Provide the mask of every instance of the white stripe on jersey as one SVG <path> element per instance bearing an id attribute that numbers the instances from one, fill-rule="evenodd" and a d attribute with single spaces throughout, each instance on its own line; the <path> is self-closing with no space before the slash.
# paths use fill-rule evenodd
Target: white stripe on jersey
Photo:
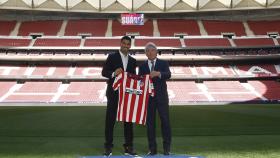
<path id="1" fill-rule="evenodd" d="M 134 106 L 135 104 L 134 108 L 132 122 L 136 122 L 136 118 L 138 106 L 139 100 L 140 95 L 137 95 L 135 101 L 135 102 Z M 137 82 L 137 89 L 140 89 L 140 82 Z"/>
<path id="2" fill-rule="evenodd" d="M 145 107 L 146 103 L 146 95 L 148 90 L 148 86 L 145 86 L 144 93 L 143 91 L 144 97 L 143 95 L 144 99 L 143 97 L 142 107 Z M 141 108 L 141 116 L 139 122 L 140 120 L 140 124 L 144 124 L 143 123 L 144 112 L 145 108 Z M 149 79 L 147 76 L 145 79 L 145 85 L 148 85 L 149 83 Z"/>
<path id="3" fill-rule="evenodd" d="M 130 111 L 130 107 L 133 106 L 134 103 L 131 103 L 132 95 L 129 95 L 128 101 L 127 104 L 127 108 L 125 121 L 128 122 L 129 122 Z M 129 79 L 131 80 L 130 83 L 130 88 L 133 89 L 134 84 L 134 80 L 133 79 Z M 130 105 L 132 106 L 129 106 Z"/>

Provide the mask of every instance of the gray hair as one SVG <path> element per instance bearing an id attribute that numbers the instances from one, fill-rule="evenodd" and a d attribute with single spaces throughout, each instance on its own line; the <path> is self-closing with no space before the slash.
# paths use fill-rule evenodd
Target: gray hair
<path id="1" fill-rule="evenodd" d="M 157 46 L 152 42 L 148 42 L 145 46 L 145 51 L 146 53 L 147 49 L 156 49 L 157 51 Z"/>

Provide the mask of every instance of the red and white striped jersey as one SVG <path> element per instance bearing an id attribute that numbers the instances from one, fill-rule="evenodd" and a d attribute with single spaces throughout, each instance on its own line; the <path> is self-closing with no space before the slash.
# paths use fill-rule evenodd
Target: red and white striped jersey
<path id="1" fill-rule="evenodd" d="M 132 74 L 125 72 L 123 72 L 116 77 L 113 84 L 113 89 L 115 90 L 119 90 L 119 100 L 118 102 L 117 121 L 131 122 L 144 125 L 146 124 L 146 120 L 147 110 L 149 95 L 154 96 L 154 90 L 152 81 L 149 75 L 143 75 L 141 76 Z"/>

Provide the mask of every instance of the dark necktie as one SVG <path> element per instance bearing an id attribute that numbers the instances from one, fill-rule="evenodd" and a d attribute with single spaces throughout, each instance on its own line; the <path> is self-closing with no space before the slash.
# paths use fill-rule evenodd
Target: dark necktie
<path id="1" fill-rule="evenodd" d="M 155 67 L 154 62 L 154 60 L 151 61 L 152 66 L 151 67 L 151 71 L 154 71 L 154 65 Z"/>

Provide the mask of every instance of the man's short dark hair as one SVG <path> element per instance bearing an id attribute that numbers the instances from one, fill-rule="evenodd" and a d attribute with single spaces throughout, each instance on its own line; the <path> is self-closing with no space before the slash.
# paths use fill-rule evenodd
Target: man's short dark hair
<path id="1" fill-rule="evenodd" d="M 120 39 L 122 40 L 120 41 L 127 40 L 131 43 L 131 38 L 128 36 L 124 36 Z"/>

